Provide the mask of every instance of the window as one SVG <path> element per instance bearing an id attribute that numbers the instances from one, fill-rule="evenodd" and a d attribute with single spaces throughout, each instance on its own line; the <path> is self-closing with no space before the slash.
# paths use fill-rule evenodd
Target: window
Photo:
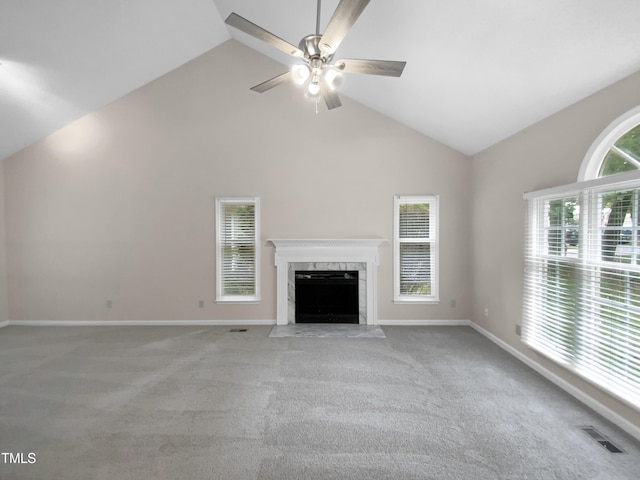
<path id="1" fill-rule="evenodd" d="M 438 213 L 438 196 L 422 196 L 410 197 L 396 196 L 394 202 L 394 302 L 406 302 L 429 303 L 438 301 L 438 227 L 437 223 Z"/>
<path id="2" fill-rule="evenodd" d="M 602 177 L 624 172 L 640 169 L 640 125 L 637 125 L 619 138 L 609 149 L 600 167 L 598 176 Z"/>
<path id="3" fill-rule="evenodd" d="M 523 342 L 634 407 L 640 410 L 640 175 L 638 159 L 640 152 L 640 110 L 635 115 L 635 125 L 630 125 L 628 115 L 623 124 L 612 127 L 604 144 L 592 149 L 598 156 L 585 159 L 581 173 L 591 172 L 592 178 L 573 185 L 524 194 L 529 203 L 527 242 L 525 256 L 526 269 L 524 291 Z M 611 131 L 617 131 L 618 136 L 611 137 Z"/>
<path id="4" fill-rule="evenodd" d="M 640 106 L 624 114 L 609 125 L 594 142 L 584 158 L 578 177 L 578 181 L 585 181 L 640 169 Z"/>
<path id="5" fill-rule="evenodd" d="M 216 302 L 259 302 L 260 298 L 259 279 L 259 198 L 220 198 L 216 199 L 217 228 L 216 233 L 217 265 L 216 274 L 217 278 L 216 297 Z"/>

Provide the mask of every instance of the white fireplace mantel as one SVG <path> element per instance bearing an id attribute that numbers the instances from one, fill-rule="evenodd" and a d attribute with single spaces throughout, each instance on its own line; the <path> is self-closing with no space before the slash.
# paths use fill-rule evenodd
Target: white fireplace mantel
<path id="1" fill-rule="evenodd" d="M 377 268 L 379 264 L 379 246 L 387 241 L 379 239 L 272 239 L 266 240 L 275 246 L 275 265 L 277 269 L 277 325 L 287 325 L 293 317 L 289 300 L 290 282 L 289 271 L 298 264 L 334 264 L 326 269 L 335 269 L 335 264 L 348 264 L 358 263 L 364 265 L 364 294 L 360 296 L 364 299 L 365 305 L 360 306 L 364 316 L 363 323 L 374 326 L 377 322 Z M 316 270 L 324 267 L 316 265 Z"/>

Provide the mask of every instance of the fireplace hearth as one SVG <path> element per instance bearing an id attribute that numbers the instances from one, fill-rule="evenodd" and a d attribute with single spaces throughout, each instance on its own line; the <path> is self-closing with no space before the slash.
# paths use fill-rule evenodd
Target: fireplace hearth
<path id="1" fill-rule="evenodd" d="M 359 323 L 359 310 L 358 271 L 330 270 L 314 270 L 312 271 L 295 271 L 295 323 Z"/>

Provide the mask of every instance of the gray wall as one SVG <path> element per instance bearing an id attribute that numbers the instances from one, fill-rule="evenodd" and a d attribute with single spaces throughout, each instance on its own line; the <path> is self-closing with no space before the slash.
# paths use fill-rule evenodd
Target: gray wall
<path id="1" fill-rule="evenodd" d="M 515 325 L 521 323 L 524 258 L 524 233 L 526 204 L 522 198 L 524 192 L 576 182 L 583 158 L 600 133 L 619 116 L 640 104 L 640 73 L 636 73 L 620 82 L 589 97 L 474 156 L 473 161 L 473 280 L 473 321 L 545 367 L 615 411 L 640 427 L 640 413 L 618 402 L 538 355 L 523 345 L 515 333 Z M 484 316 L 484 308 L 489 308 L 489 317 Z"/>
<path id="2" fill-rule="evenodd" d="M 263 238 L 335 238 L 380 237 L 390 240 L 381 250 L 378 315 L 381 320 L 468 319 L 471 313 L 471 264 L 469 238 L 471 190 L 471 159 L 346 98 L 342 109 L 317 113 L 293 86 L 282 86 L 259 96 L 248 87 L 281 72 L 284 67 L 231 40 L 180 68 L 59 131 L 5 161 L 10 313 L 11 320 L 175 319 L 272 320 L 276 317 L 275 271 L 272 247 L 265 243 L 262 252 L 262 298 L 260 306 L 215 305 L 214 200 L 216 196 L 261 196 Z M 392 268 L 393 198 L 394 194 L 439 194 L 441 198 L 441 305 L 393 305 Z M 205 309 L 197 308 L 200 299 L 205 300 Z M 106 309 L 106 299 L 112 300 L 113 308 Z M 450 299 L 457 299 L 457 308 L 451 308 Z"/>
<path id="3" fill-rule="evenodd" d="M 5 227 L 4 191 L 4 164 L 0 160 L 0 322 L 8 321 L 7 288 L 6 254 Z"/>

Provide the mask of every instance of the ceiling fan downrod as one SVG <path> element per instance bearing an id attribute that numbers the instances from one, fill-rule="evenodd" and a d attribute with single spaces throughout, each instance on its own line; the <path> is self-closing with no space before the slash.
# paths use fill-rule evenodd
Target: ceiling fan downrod
<path id="1" fill-rule="evenodd" d="M 316 29 L 315 33 L 318 37 L 320 34 L 320 24 L 321 4 L 321 0 L 318 0 L 317 3 L 317 10 Z"/>

